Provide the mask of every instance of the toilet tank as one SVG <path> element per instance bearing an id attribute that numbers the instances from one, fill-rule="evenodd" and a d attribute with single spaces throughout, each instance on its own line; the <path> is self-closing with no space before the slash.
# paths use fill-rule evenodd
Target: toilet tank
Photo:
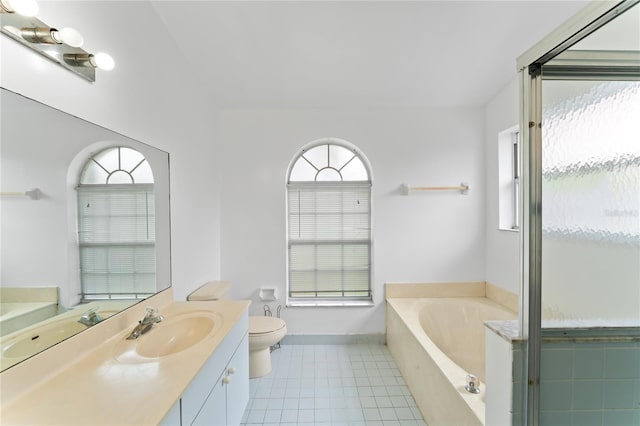
<path id="1" fill-rule="evenodd" d="M 228 293 L 230 286 L 229 282 L 223 281 L 211 281 L 206 283 L 186 297 L 188 301 L 207 301 L 225 299 L 227 298 Z"/>

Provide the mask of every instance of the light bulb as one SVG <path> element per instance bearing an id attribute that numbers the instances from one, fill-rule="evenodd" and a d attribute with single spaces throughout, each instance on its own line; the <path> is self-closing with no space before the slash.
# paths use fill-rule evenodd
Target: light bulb
<path id="1" fill-rule="evenodd" d="M 63 43 L 69 45 L 69 46 L 78 48 L 82 46 L 84 41 L 82 34 L 76 30 L 70 27 L 66 27 L 61 30 L 52 30 L 51 35 L 54 40 L 59 43 Z"/>
<path id="2" fill-rule="evenodd" d="M 35 16 L 39 10 L 39 6 L 35 0 L 1 0 L 3 8 L 7 9 L 14 12 L 28 17 Z"/>
<path id="3" fill-rule="evenodd" d="M 115 65 L 113 58 L 109 55 L 101 52 L 91 56 L 91 64 L 100 69 L 108 71 L 113 69 Z"/>

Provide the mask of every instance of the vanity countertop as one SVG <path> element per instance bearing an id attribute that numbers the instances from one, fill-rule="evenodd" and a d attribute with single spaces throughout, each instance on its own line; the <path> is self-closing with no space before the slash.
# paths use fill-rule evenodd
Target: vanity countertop
<path id="1" fill-rule="evenodd" d="M 109 337 L 83 356 L 74 360 L 40 382 L 36 380 L 17 397 L 3 404 L 0 416 L 3 425 L 22 424 L 82 424 L 139 425 L 158 424 L 177 401 L 211 355 L 248 308 L 250 301 L 226 301 L 174 302 L 162 307 L 160 312 L 165 318 L 194 311 L 205 310 L 218 312 L 223 318 L 222 326 L 217 332 L 186 350 L 144 363 L 123 363 L 115 359 L 113 348 L 130 333 L 135 323 L 129 328 Z M 7 392 L 7 388 L 3 386 L 3 393 Z"/>

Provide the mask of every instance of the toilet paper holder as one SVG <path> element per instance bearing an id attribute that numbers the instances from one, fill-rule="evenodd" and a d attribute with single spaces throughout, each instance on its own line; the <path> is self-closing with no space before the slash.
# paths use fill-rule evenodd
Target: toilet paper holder
<path id="1" fill-rule="evenodd" d="M 269 302 L 277 300 L 277 288 L 273 287 L 261 287 L 259 291 L 259 297 L 261 301 L 265 302 Z"/>

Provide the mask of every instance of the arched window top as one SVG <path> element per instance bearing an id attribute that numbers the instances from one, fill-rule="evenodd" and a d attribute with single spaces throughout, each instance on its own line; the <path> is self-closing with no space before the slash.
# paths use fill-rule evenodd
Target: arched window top
<path id="1" fill-rule="evenodd" d="M 356 149 L 347 143 L 332 139 L 328 141 L 324 140 L 319 143 L 313 143 L 302 149 L 298 156 L 294 161 L 289 174 L 288 182 L 341 182 L 348 181 L 367 182 L 371 180 L 367 165 Z"/>
<path id="2" fill-rule="evenodd" d="M 128 147 L 121 146 L 108 148 L 96 154 L 88 160 L 83 169 L 80 180 L 80 184 L 129 184 L 152 183 L 154 182 L 152 170 L 148 162 L 142 154 L 138 151 Z"/>

